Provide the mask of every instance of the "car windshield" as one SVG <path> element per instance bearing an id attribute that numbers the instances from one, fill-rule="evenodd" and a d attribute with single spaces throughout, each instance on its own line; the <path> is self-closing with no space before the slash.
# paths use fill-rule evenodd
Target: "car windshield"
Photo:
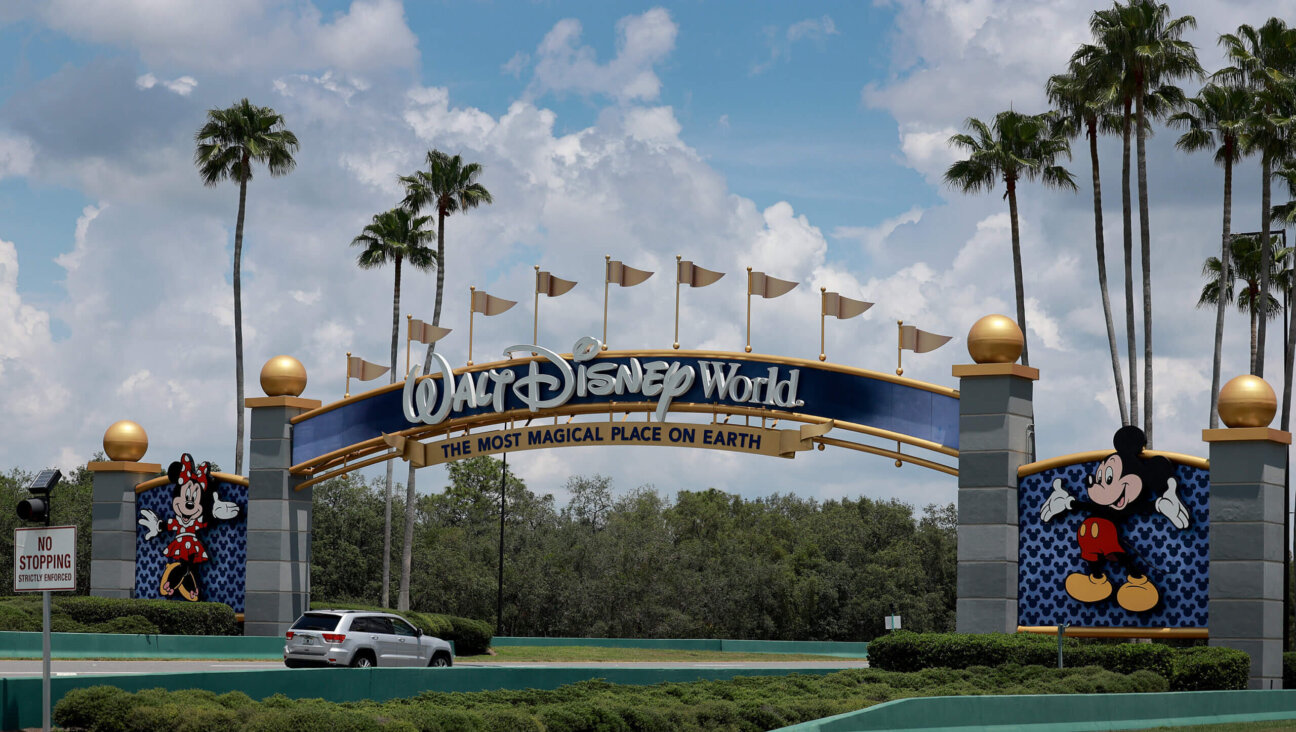
<path id="1" fill-rule="evenodd" d="M 307 613 L 300 617 L 292 627 L 295 630 L 331 631 L 336 628 L 341 617 L 333 614 L 313 613 Z"/>

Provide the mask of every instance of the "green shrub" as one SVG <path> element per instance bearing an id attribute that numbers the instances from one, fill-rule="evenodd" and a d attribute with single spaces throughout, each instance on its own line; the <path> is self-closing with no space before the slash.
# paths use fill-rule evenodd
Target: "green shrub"
<path id="1" fill-rule="evenodd" d="M 54 596 L 51 605 L 51 630 L 58 632 L 83 632 L 197 635 L 238 635 L 239 631 L 233 609 L 222 603 L 194 603 L 160 600 L 143 600 L 78 596 Z M 17 597 L 0 598 L 0 631 L 39 631 L 41 627 L 41 607 L 39 598 Z"/>
<path id="2" fill-rule="evenodd" d="M 488 651 L 493 634 L 493 626 L 487 622 L 454 616 L 413 611 L 388 609 L 366 604 L 362 602 L 321 600 L 311 602 L 311 610 L 346 609 L 392 613 L 401 616 L 425 633 L 454 643 L 456 655 L 479 655 Z"/>
<path id="3" fill-rule="evenodd" d="M 890 671 L 914 672 L 932 668 L 966 669 L 975 666 L 997 667 L 1006 664 L 1056 666 L 1057 642 L 1055 637 L 1027 634 L 924 634 L 902 631 L 878 638 L 869 644 L 870 665 Z M 1246 688 L 1249 660 L 1245 653 L 1221 648 L 1199 647 L 1175 648 L 1159 643 L 1120 643 L 1086 642 L 1068 637 L 1063 644 L 1064 665 L 1068 667 L 1096 666 L 1123 674 L 1144 670 L 1160 675 L 1168 681 L 1172 690 L 1205 690 Z"/>
<path id="4" fill-rule="evenodd" d="M 1242 650 L 1220 647 L 1193 647 L 1179 650 L 1174 659 L 1172 672 L 1169 678 L 1172 691 L 1241 690 L 1247 689 L 1251 665 L 1250 656 Z M 1286 656 L 1292 654 L 1284 654 L 1284 661 L 1286 666 Z"/>
<path id="5" fill-rule="evenodd" d="M 125 732 L 130 729 L 129 724 L 139 697 L 111 686 L 93 686 L 86 688 L 71 690 L 60 699 L 52 712 L 52 721 L 60 727 L 98 732 Z"/>

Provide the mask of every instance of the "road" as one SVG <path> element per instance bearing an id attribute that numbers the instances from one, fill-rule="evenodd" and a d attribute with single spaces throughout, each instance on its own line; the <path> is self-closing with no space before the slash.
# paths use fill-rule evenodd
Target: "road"
<path id="1" fill-rule="evenodd" d="M 61 676 L 132 673 L 149 674 L 187 672 L 261 670 L 285 669 L 281 661 L 153 660 L 126 661 L 116 660 L 54 660 L 52 664 L 52 675 Z M 866 668 L 867 662 L 862 659 L 844 659 L 837 661 L 796 662 L 640 662 L 554 662 L 536 663 L 514 662 L 510 663 L 462 661 L 455 664 L 457 668 L 735 668 L 769 669 L 773 672 L 784 671 L 854 668 Z M 37 660 L 0 660 L 0 677 L 28 677 L 41 675 L 41 662 Z"/>

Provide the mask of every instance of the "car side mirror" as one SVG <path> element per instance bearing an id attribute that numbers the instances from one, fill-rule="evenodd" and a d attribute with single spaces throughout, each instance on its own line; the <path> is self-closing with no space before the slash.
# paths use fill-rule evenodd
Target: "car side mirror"
<path id="1" fill-rule="evenodd" d="M 416 637 L 421 637 L 423 636 L 423 632 L 421 628 L 417 628 L 415 629 Z"/>

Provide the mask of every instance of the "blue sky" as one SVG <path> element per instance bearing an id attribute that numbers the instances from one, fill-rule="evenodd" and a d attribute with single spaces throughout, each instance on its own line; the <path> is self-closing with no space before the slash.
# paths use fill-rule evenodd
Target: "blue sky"
<path id="1" fill-rule="evenodd" d="M 878 304 L 863 317 L 829 330 L 832 359 L 881 371 L 893 369 L 895 320 L 956 337 L 940 351 L 907 359 L 906 375 L 955 387 L 950 365 L 968 361 L 962 338 L 976 317 L 1013 308 L 1006 207 L 999 193 L 967 197 L 945 189 L 939 178 L 954 157 L 944 141 L 970 116 L 1044 108 L 1043 82 L 1085 38 L 1093 3 L 971 0 L 802 3 L 353 2 L 231 0 L 215 12 L 204 2 L 53 0 L 10 4 L 0 11 L 0 405 L 0 466 L 70 465 L 90 457 L 109 423 L 132 417 L 154 437 L 148 459 L 166 462 L 183 450 L 232 465 L 233 375 L 230 275 L 236 187 L 203 188 L 192 165 L 193 135 L 207 111 L 245 97 L 278 110 L 302 141 L 297 170 L 279 180 L 260 174 L 250 185 L 244 268 L 248 390 L 254 396 L 260 363 L 281 352 L 301 358 L 312 377 L 305 396 L 330 401 L 339 397 L 345 351 L 381 361 L 390 340 L 391 272 L 357 270 L 348 244 L 370 218 L 400 200 L 395 176 L 413 171 L 433 146 L 481 162 L 496 204 L 449 220 L 445 352 L 465 356 L 467 286 L 528 302 L 533 264 L 583 284 L 545 311 L 540 341 L 562 350 L 600 326 L 602 255 L 661 272 L 679 254 L 731 276 L 684 299 L 685 347 L 742 348 L 742 267 L 753 266 L 803 286 L 757 313 L 756 350 L 812 358 L 818 350 L 815 295 L 821 286 Z M 1044 375 L 1037 388 L 1037 430 L 1041 456 L 1107 445 L 1117 420 L 1094 268 L 1087 154 L 1069 163 L 1082 187 L 1078 194 L 1022 188 L 1021 207 L 1032 358 Z M 1157 345 L 1158 447 L 1201 455 L 1210 373 L 1210 314 L 1195 308 L 1201 261 L 1218 248 L 1220 174 L 1207 157 L 1176 152 L 1174 131 L 1159 129 L 1149 145 Z M 568 476 L 602 471 L 624 488 L 648 482 L 666 491 L 714 486 L 754 495 L 793 489 L 825 498 L 862 493 L 921 502 L 953 500 L 953 481 L 937 474 L 832 451 L 774 464 L 710 453 L 635 448 L 554 451 L 519 457 L 517 469 L 535 488 L 560 494 Z M 664 274 L 612 301 L 618 345 L 658 348 L 669 343 L 674 289 Z M 1200 28 L 1190 34 L 1208 69 L 1219 68 L 1218 33 L 1296 11 L 1296 2 L 1174 2 L 1174 12 L 1195 14 Z M 491 353 L 530 334 L 529 306 L 479 324 L 475 352 Z M 1102 141 L 1108 242 L 1119 243 L 1118 144 Z M 1258 209 L 1258 167 L 1249 160 L 1237 172 L 1235 228 L 1248 228 Z M 401 310 L 426 318 L 431 310 L 432 277 L 408 277 Z M 1231 314 L 1224 375 L 1245 369 L 1245 321 Z"/>

